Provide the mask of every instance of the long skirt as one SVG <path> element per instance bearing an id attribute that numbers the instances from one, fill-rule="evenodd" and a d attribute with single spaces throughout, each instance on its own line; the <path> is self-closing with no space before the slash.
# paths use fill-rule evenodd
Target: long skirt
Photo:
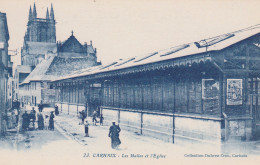
<path id="1" fill-rule="evenodd" d="M 49 122 L 49 128 L 50 130 L 54 130 L 54 122 L 55 121 L 51 120 Z"/>
<path id="2" fill-rule="evenodd" d="M 116 136 L 111 136 L 111 147 L 114 149 L 118 148 L 118 147 L 121 143 L 120 138 L 119 140 L 119 136 L 114 135 Z"/>

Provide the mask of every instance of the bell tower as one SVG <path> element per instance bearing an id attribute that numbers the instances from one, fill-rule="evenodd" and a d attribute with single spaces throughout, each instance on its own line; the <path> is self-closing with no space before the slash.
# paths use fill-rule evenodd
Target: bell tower
<path id="1" fill-rule="evenodd" d="M 27 31 L 24 38 L 26 40 L 24 41 L 35 42 L 39 42 L 56 43 L 56 25 L 55 27 L 56 22 L 54 16 L 54 12 L 52 3 L 51 5 L 51 10 L 49 15 L 49 13 L 48 7 L 46 13 L 46 18 L 37 18 L 37 11 L 35 3 L 34 2 L 33 10 L 33 12 L 30 5 L 28 20 L 27 27 Z"/>

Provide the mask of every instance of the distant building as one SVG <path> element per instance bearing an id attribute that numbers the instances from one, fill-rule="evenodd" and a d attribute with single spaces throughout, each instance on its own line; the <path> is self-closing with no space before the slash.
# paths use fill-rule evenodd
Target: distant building
<path id="1" fill-rule="evenodd" d="M 40 61 L 44 59 L 47 52 L 51 52 L 55 53 L 57 52 L 56 37 L 56 28 L 55 26 L 56 22 L 54 16 L 54 12 L 52 4 L 51 7 L 50 15 L 47 7 L 46 18 L 37 18 L 37 12 L 35 4 L 34 3 L 33 11 L 32 11 L 30 6 L 29 13 L 27 26 L 27 30 L 24 37 L 24 42 L 23 46 L 21 50 L 21 61 L 22 65 L 36 66 Z"/>
<path id="2" fill-rule="evenodd" d="M 12 71 L 11 65 L 10 58 L 8 55 L 8 48 L 9 34 L 7 22 L 6 14 L 0 12 L 0 123 L 1 121 L 0 126 L 1 133 L 5 133 L 3 129 L 3 115 L 5 115 L 6 114 L 9 107 L 8 98 L 8 80 L 11 75 Z"/>
<path id="3" fill-rule="evenodd" d="M 50 16 L 47 8 L 46 19 L 38 18 L 37 17 L 36 7 L 34 3 L 33 13 L 30 6 L 29 14 L 29 18 L 27 27 L 27 31 L 24 38 L 24 44 L 22 50 L 22 65 L 18 67 L 15 75 L 19 82 L 20 86 L 16 93 L 21 101 L 23 101 L 25 104 L 36 105 L 40 103 L 50 104 L 54 103 L 55 92 L 49 84 L 50 81 L 58 77 L 67 75 L 78 70 L 101 64 L 97 61 L 96 50 L 93 46 L 91 41 L 89 45 L 86 43 L 82 44 L 77 40 L 72 31 L 71 36 L 64 42 L 56 42 L 56 34 L 54 14 L 53 7 L 51 6 Z M 29 68 L 34 68 L 29 75 Z M 28 72 L 24 72 L 25 69 Z"/>
<path id="4" fill-rule="evenodd" d="M 13 86 L 14 84 L 14 94 L 13 98 L 17 100 L 19 99 L 19 84 L 23 82 L 27 76 L 31 73 L 34 68 L 33 66 L 23 65 L 18 65 L 15 70 L 14 75 L 13 82 L 14 82 Z"/>

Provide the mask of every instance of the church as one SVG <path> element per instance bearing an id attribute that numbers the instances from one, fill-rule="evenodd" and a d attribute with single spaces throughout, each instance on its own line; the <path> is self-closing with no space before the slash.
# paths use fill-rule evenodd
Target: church
<path id="1" fill-rule="evenodd" d="M 30 6 L 27 26 L 27 30 L 24 37 L 24 43 L 21 49 L 21 61 L 22 67 L 18 67 L 15 73 L 15 76 L 19 85 L 19 89 L 16 90 L 20 100 L 26 104 L 35 105 L 42 103 L 51 104 L 54 100 L 54 91 L 48 82 L 57 77 L 61 76 L 65 76 L 78 70 L 98 65 L 101 63 L 97 61 L 97 55 L 96 57 L 97 50 L 93 46 L 91 40 L 89 46 L 87 43 L 81 44 L 77 39 L 72 31 L 68 39 L 64 42 L 56 41 L 56 21 L 55 19 L 53 5 L 51 5 L 50 14 L 48 8 L 47 9 L 45 18 L 37 18 L 37 10 L 34 2 L 33 11 Z M 29 72 L 25 75 L 25 70 L 18 70 L 22 68 Z M 20 80 L 20 73 L 23 73 L 22 80 Z M 25 69 L 27 68 L 33 68 L 31 69 Z"/>

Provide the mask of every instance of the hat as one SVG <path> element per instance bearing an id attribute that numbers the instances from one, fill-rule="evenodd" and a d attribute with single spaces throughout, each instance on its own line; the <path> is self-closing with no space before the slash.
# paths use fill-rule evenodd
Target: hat
<path id="1" fill-rule="evenodd" d="M 112 120 L 112 123 L 116 123 L 116 121 L 114 120 Z"/>

